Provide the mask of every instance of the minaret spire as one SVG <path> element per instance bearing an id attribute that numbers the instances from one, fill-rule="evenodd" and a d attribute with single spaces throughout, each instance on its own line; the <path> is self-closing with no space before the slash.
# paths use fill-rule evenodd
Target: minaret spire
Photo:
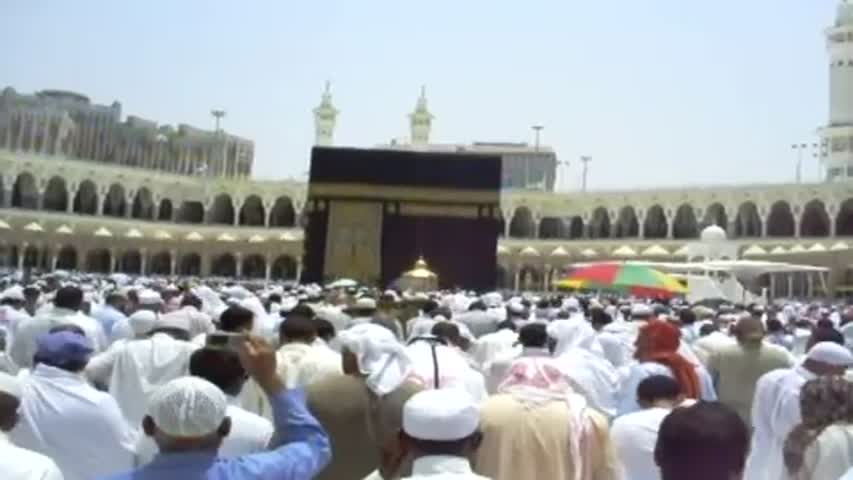
<path id="1" fill-rule="evenodd" d="M 431 131 L 431 125 L 434 117 L 428 110 L 426 94 L 426 86 L 421 86 L 420 96 L 417 101 L 415 109 L 409 116 L 410 121 L 411 141 L 412 145 L 417 146 L 425 146 L 429 144 L 429 139 Z"/>
<path id="2" fill-rule="evenodd" d="M 339 112 L 334 106 L 332 102 L 331 87 L 331 82 L 326 80 L 324 91 L 321 97 L 320 105 L 313 110 L 315 125 L 315 145 L 320 146 L 329 146 L 333 145 L 334 135 L 334 131 L 336 124 L 336 119 Z"/>
<path id="3" fill-rule="evenodd" d="M 826 180 L 847 180 L 853 177 L 853 44 L 850 40 L 853 36 L 853 0 L 839 0 L 835 24 L 826 31 L 829 56 L 830 82 L 829 108 L 830 114 L 828 125 L 820 131 L 822 142 L 821 149 L 818 153 L 826 169 Z"/>

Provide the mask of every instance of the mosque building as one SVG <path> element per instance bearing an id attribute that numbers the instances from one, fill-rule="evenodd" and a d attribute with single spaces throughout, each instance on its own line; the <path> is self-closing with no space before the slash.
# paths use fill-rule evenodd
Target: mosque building
<path id="1" fill-rule="evenodd" d="M 291 279 L 300 276 L 303 236 L 301 221 L 308 185 L 295 180 L 251 180 L 254 143 L 217 128 L 210 132 L 182 124 L 175 128 L 133 116 L 121 121 L 121 104 L 95 105 L 84 95 L 51 89 L 24 96 L 7 87 L 0 95 L 0 268 L 37 268 L 113 272 Z M 853 0 L 840 0 L 835 23 L 827 31 L 830 75 L 828 123 L 820 131 L 826 182 L 806 183 L 724 185 L 704 188 L 662 188 L 643 190 L 555 192 L 559 163 L 556 153 L 548 146 L 480 141 L 469 145 L 431 143 L 430 134 L 435 117 L 428 107 L 426 93 L 423 89 L 410 116 L 410 140 L 390 142 L 378 148 L 491 153 L 502 157 L 504 175 L 501 199 L 502 233 L 498 247 L 499 285 L 509 288 L 545 289 L 569 263 L 610 259 L 687 260 L 688 246 L 706 226 L 718 225 L 744 258 L 802 263 L 832 268 L 825 288 L 831 293 L 853 291 Z M 314 113 L 315 145 L 333 146 L 339 113 L 328 84 Z M 770 293 L 781 295 L 819 294 L 821 288 L 807 275 L 793 274 Z"/>

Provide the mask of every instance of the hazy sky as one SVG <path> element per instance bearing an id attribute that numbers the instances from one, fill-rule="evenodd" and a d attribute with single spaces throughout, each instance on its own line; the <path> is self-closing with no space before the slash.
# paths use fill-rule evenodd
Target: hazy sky
<path id="1" fill-rule="evenodd" d="M 210 108 L 226 108 L 225 130 L 256 141 L 255 176 L 261 178 L 301 177 L 307 169 L 313 134 L 312 110 L 319 101 L 324 81 L 330 79 L 339 115 L 336 144 L 370 146 L 408 135 L 407 115 L 413 108 L 421 85 L 425 83 L 434 120 L 433 142 L 532 141 L 531 124 L 545 124 L 543 142 L 554 146 L 562 160 L 572 161 L 563 188 L 579 188 L 578 155 L 591 154 L 589 185 L 596 189 L 793 180 L 796 161 L 791 142 L 814 141 L 816 128 L 827 121 L 828 69 L 823 30 L 831 23 L 838 0 L 506 0 L 326 0 L 295 1 L 157 0 L 131 1 L 3 0 L 0 4 L 0 46 L 0 83 L 27 92 L 49 88 L 75 90 L 102 104 L 120 100 L 124 112 L 170 124 L 185 123 L 211 128 Z M 816 178 L 819 166 L 809 158 L 804 178 Z"/>

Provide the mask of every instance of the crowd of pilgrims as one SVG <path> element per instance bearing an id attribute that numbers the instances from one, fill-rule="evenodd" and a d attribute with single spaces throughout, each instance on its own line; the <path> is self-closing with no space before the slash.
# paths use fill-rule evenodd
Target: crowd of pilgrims
<path id="1" fill-rule="evenodd" d="M 244 285 L 214 281 L 54 275 L 23 279 L 19 276 L 0 279 L 0 480 L 326 479 L 331 480 L 459 479 L 530 480 L 822 480 L 853 479 L 853 389 L 847 370 L 853 366 L 853 311 L 838 305 L 783 302 L 769 306 L 717 304 L 690 305 L 679 299 L 658 300 L 602 295 L 546 295 L 460 292 L 404 293 L 354 287 Z"/>

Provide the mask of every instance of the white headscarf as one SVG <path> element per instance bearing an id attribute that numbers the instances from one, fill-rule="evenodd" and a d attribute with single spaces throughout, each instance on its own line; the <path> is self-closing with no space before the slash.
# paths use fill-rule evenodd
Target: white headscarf
<path id="1" fill-rule="evenodd" d="M 556 320 L 547 325 L 547 330 L 548 336 L 558 341 L 554 353 L 554 357 L 560 356 L 572 349 L 580 348 L 603 356 L 603 350 L 597 340 L 595 331 L 589 323 L 584 320 Z"/>
<path id="2" fill-rule="evenodd" d="M 364 323 L 352 327 L 339 333 L 339 339 L 342 347 L 356 356 L 361 373 L 365 375 L 367 386 L 375 393 L 380 396 L 386 395 L 397 388 L 408 377 L 412 370 L 412 363 L 404 347 L 397 340 L 393 332 L 382 326 L 371 323 Z"/>

